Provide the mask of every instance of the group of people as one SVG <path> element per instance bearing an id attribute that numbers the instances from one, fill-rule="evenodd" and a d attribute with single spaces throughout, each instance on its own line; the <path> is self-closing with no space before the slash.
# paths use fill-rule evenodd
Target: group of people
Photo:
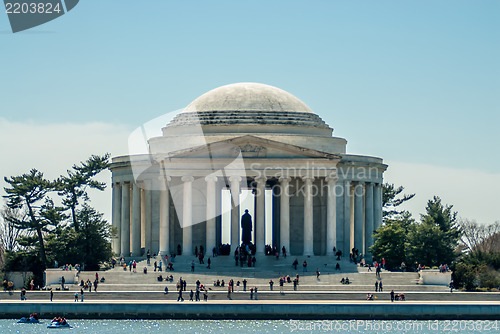
<path id="1" fill-rule="evenodd" d="M 348 277 L 344 278 L 342 278 L 340 282 L 342 284 L 347 284 L 347 285 L 351 283 Z"/>
<path id="2" fill-rule="evenodd" d="M 193 297 L 195 297 L 195 301 L 200 301 L 200 294 L 203 292 L 204 301 L 208 301 L 208 289 L 198 280 L 197 279 L 195 292 L 191 289 L 189 296 L 190 296 L 190 301 L 193 301 Z M 181 276 L 179 280 L 177 283 L 176 290 L 177 288 L 178 296 L 177 301 L 184 301 L 183 295 L 183 291 L 186 291 L 187 284 L 186 280 L 183 280 Z M 165 294 L 168 294 L 168 289 L 166 286 L 165 290 Z"/>
<path id="3" fill-rule="evenodd" d="M 173 275 L 169 275 L 169 276 L 167 275 L 164 279 L 162 275 L 161 275 L 162 274 L 158 275 L 157 280 L 160 282 L 164 280 L 167 281 L 173 282 Z"/>
<path id="4" fill-rule="evenodd" d="M 14 283 L 11 281 L 3 280 L 3 288 L 4 292 L 7 292 L 12 293 L 12 291 L 14 288 Z"/>
<path id="5" fill-rule="evenodd" d="M 265 255 L 274 255 L 276 258 L 278 260 L 280 256 L 280 250 L 282 255 L 286 260 L 287 252 L 287 251 L 285 247 L 283 246 L 281 249 L 281 250 L 275 245 L 274 245 L 271 247 L 270 245 L 266 245 L 265 248 Z"/>
<path id="6" fill-rule="evenodd" d="M 80 290 L 81 303 L 82 302 L 84 301 L 84 289 L 83 286 Z M 78 292 L 75 292 L 74 297 L 74 301 L 77 302 L 78 302 L 79 295 Z M 52 300 L 52 295 L 51 297 L 51 302 Z"/>
<path id="7" fill-rule="evenodd" d="M 66 319 L 63 317 L 54 317 L 52 321 L 52 323 L 57 323 L 59 325 L 66 325 L 67 323 Z"/>
<path id="8" fill-rule="evenodd" d="M 406 299 L 405 294 L 403 293 L 396 294 L 392 289 L 390 293 L 391 298 L 391 302 L 398 301 L 405 301 Z"/>
<path id="9" fill-rule="evenodd" d="M 98 273 L 96 273 L 96 277 L 94 281 L 93 282 L 89 279 L 85 282 L 82 280 L 81 279 L 80 286 L 81 286 L 83 291 L 83 289 L 87 290 L 88 288 L 88 292 L 92 292 L 92 287 L 94 287 L 94 291 L 97 292 L 98 284 L 100 283 Z M 102 277 L 100 282 L 104 282 L 106 278 Z"/>
<path id="10" fill-rule="evenodd" d="M 71 271 L 73 268 L 74 267 L 70 264 L 66 264 L 60 268 L 61 270 L 66 271 Z M 78 264 L 75 264 L 74 268 L 79 272 L 80 272 L 81 268 L 82 267 Z M 57 266 L 57 261 L 54 263 L 56 263 L 55 266 Z"/>
<path id="11" fill-rule="evenodd" d="M 278 279 L 280 289 L 280 293 L 283 293 L 285 283 L 293 283 L 294 289 L 294 291 L 296 291 L 299 284 L 299 275 L 297 274 L 295 278 L 292 280 L 290 276 L 290 275 L 283 276 Z M 274 281 L 272 280 L 269 281 L 270 291 L 273 291 Z"/>
<path id="12" fill-rule="evenodd" d="M 440 265 L 439 268 L 440 273 L 444 273 L 450 271 L 449 266 L 446 264 L 442 265 Z"/>

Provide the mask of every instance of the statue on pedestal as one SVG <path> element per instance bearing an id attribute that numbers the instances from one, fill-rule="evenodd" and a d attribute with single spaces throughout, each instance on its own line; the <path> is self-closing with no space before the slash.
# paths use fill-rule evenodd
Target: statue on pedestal
<path id="1" fill-rule="evenodd" d="M 252 233 L 252 218 L 250 214 L 248 213 L 248 209 L 246 209 L 244 214 L 241 219 L 242 235 L 242 243 L 246 245 L 251 243 Z"/>

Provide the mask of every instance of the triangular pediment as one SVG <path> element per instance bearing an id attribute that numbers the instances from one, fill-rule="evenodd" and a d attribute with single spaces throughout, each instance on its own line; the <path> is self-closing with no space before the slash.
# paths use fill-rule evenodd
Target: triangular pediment
<path id="1" fill-rule="evenodd" d="M 261 138 L 256 136 L 249 135 L 228 139 L 190 148 L 172 152 L 168 156 L 174 158 L 232 158 L 237 156 L 241 153 L 244 158 L 317 158 L 340 159 L 340 156 L 333 154 L 289 144 L 273 140 Z"/>

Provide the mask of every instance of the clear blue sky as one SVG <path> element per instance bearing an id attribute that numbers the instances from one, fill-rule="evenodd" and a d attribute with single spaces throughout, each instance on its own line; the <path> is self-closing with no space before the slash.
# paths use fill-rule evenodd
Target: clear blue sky
<path id="1" fill-rule="evenodd" d="M 140 1 L 82 0 L 72 11 L 58 19 L 26 32 L 11 34 L 6 14 L 0 13 L 0 117 L 15 122 L 33 122 L 42 124 L 98 122 L 123 124 L 132 128 L 160 115 L 183 107 L 199 95 L 220 85 L 244 81 L 261 82 L 279 87 L 299 97 L 334 128 L 334 134 L 348 139 L 348 150 L 352 153 L 380 156 L 385 159 L 455 168 L 469 168 L 491 173 L 499 173 L 500 113 L 500 1 L 495 1 L 243 1 Z"/>

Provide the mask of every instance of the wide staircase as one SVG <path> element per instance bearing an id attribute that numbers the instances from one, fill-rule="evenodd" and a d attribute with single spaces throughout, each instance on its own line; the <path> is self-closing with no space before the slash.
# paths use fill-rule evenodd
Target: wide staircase
<path id="1" fill-rule="evenodd" d="M 411 272 L 390 272 L 383 270 L 379 279 L 374 270 L 369 273 L 368 268 L 358 266 L 346 259 L 337 261 L 332 256 L 297 257 L 299 263 L 296 270 L 292 265 L 296 257 L 278 258 L 271 256 L 257 256 L 255 266 L 236 266 L 233 258 L 228 256 L 211 257 L 211 269 L 207 268 L 207 258 L 204 265 L 195 260 L 194 272 L 190 270 L 194 256 L 178 256 L 173 263 L 174 271 L 165 271 L 166 265 L 164 259 L 162 272 L 154 271 L 154 262 L 163 261 L 158 257 L 152 257 L 148 265 L 146 258 L 137 258 L 136 272 L 130 271 L 128 265 L 125 269 L 118 265 L 113 269 L 98 272 L 99 279 L 105 278 L 104 282 L 98 284 L 98 292 L 85 292 L 86 301 L 121 300 L 129 302 L 136 300 L 156 301 L 177 301 L 176 285 L 181 276 L 187 283 L 187 288 L 183 295 L 184 299 L 189 299 L 189 292 L 196 289 L 197 279 L 209 289 L 209 300 L 250 299 L 250 288 L 258 287 L 259 300 L 365 300 L 367 293 L 374 293 L 378 300 L 390 300 L 390 290 L 406 295 L 407 300 L 433 301 L 448 300 L 498 300 L 500 293 L 450 293 L 446 286 L 418 284 L 418 274 Z M 81 288 L 78 284 L 68 284 L 69 291 L 55 291 L 59 286 L 54 286 L 54 300 L 73 300 L 75 292 L 79 292 Z M 281 294 L 279 284 L 279 278 L 288 275 L 293 279 L 299 274 L 299 284 L 296 291 L 292 283 L 286 283 Z M 48 291 L 28 291 L 28 300 L 48 300 Z M 81 272 L 78 277 L 78 282 L 94 281 L 96 272 Z M 236 286 L 229 297 L 227 285 L 230 279 L 241 282 L 239 290 Z M 383 281 L 383 292 L 375 292 L 375 282 Z M 19 299 L 19 294 L 9 295 L 5 294 L 1 299 Z M 159 274 L 164 278 L 173 275 L 173 281 L 158 280 Z M 216 280 L 225 281 L 225 287 L 213 285 Z M 351 284 L 340 284 L 341 279 L 349 277 Z M 243 280 L 247 280 L 247 290 L 243 291 Z M 270 289 L 269 282 L 272 278 L 274 282 L 273 290 Z M 307 272 L 301 265 L 307 260 Z M 320 271 L 320 276 L 316 277 L 316 270 Z M 169 294 L 164 294 L 165 288 L 168 288 Z M 335 269 L 338 262 L 341 269 Z M 133 258 L 128 258 L 126 264 Z"/>
<path id="2" fill-rule="evenodd" d="M 138 259 L 136 272 L 130 271 L 128 265 L 124 268 L 118 265 L 113 269 L 99 273 L 100 278 L 105 277 L 105 282 L 98 285 L 99 292 L 109 291 L 114 292 L 124 291 L 131 292 L 163 292 L 166 285 L 171 292 L 175 292 L 177 283 L 180 277 L 187 281 L 188 291 L 195 288 L 197 280 L 214 290 L 227 293 L 227 282 L 232 279 L 236 282 L 246 279 L 248 288 L 257 286 L 261 291 L 270 291 L 269 280 L 274 280 L 274 292 L 279 291 L 279 277 L 290 275 L 292 280 L 299 274 L 299 285 L 296 293 L 325 293 L 362 292 L 365 297 L 367 292 L 375 292 L 375 282 L 383 281 L 384 292 L 393 289 L 416 292 L 444 292 L 449 290 L 445 287 L 441 286 L 418 285 L 418 273 L 387 272 L 383 269 L 380 278 L 376 277 L 375 270 L 368 272 L 368 268 L 358 266 L 346 259 L 338 261 L 334 258 L 325 256 L 305 257 L 298 257 L 299 264 L 295 270 L 292 264 L 296 257 L 278 258 L 271 256 L 257 256 L 255 267 L 236 265 L 234 259 L 228 256 L 219 256 L 211 259 L 211 269 L 207 268 L 207 259 L 204 264 L 200 264 L 196 259 L 193 273 L 191 267 L 194 257 L 177 256 L 173 265 L 174 271 L 165 270 L 166 264 L 163 259 L 162 272 L 154 271 L 154 262 L 161 261 L 160 257 L 152 257 L 149 264 L 145 258 Z M 95 272 L 81 272 L 78 280 L 95 281 Z M 158 281 L 159 274 L 164 278 L 173 275 L 173 282 L 165 281 Z M 212 282 L 225 280 L 225 287 L 214 287 Z M 293 291 L 293 283 L 287 283 L 284 287 L 284 291 Z M 348 277 L 351 284 L 340 284 L 341 279 Z M 303 260 L 307 261 L 307 272 L 303 267 Z M 318 279 L 316 276 L 316 269 L 321 273 Z M 341 269 L 335 269 L 338 262 Z M 125 261 L 127 265 L 131 258 Z M 244 290 L 241 285 L 240 291 Z"/>

